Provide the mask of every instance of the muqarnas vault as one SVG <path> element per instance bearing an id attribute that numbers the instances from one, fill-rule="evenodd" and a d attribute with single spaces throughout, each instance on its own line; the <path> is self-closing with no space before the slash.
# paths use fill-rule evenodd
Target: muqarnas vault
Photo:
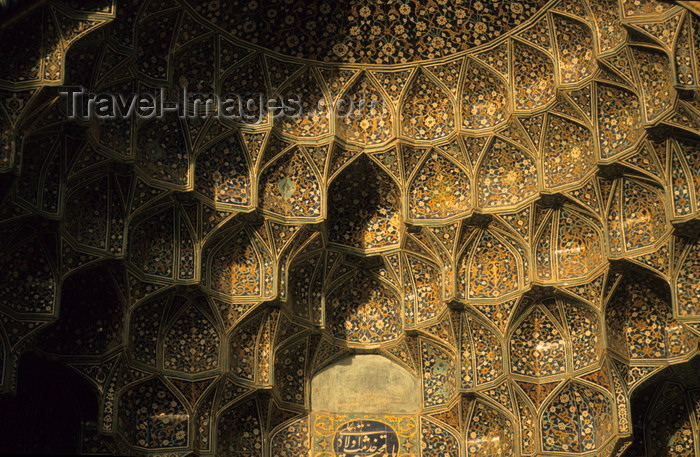
<path id="1" fill-rule="evenodd" d="M 22 361 L 31 353 L 69 368 L 89 390 L 96 412 L 82 427 L 80 450 L 85 454 L 260 457 L 693 456 L 700 456 L 700 366 L 695 358 L 700 334 L 700 94 L 700 19 L 690 5 L 651 0 L 455 1 L 438 0 L 332 1 L 26 1 L 0 25 L 0 173 L 0 387 L 7 398 L 22 390 Z M 301 101 L 300 115 L 246 120 L 166 114 L 161 118 L 69 119 L 57 86 L 114 94 L 234 93 L 270 99 L 293 91 Z M 367 108 L 343 117 L 326 108 L 341 100 Z"/>

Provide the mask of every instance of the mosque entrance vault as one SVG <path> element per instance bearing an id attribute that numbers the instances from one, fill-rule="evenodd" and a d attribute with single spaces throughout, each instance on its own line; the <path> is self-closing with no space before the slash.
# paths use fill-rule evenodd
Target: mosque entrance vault
<path id="1" fill-rule="evenodd" d="M 22 410 L 28 392 L 58 392 L 60 379 L 82 376 L 74 391 L 86 414 L 65 414 L 68 446 L 88 455 L 287 457 L 700 456 L 697 390 L 691 375 L 700 336 L 700 18 L 685 3 L 659 0 L 351 0 L 346 2 L 295 0 L 61 0 L 0 2 L 0 333 L 0 412 Z M 60 423 L 63 398 L 48 408 Z M 24 415 L 32 431 L 47 422 Z M 45 374 L 56 365 L 59 380 Z"/>

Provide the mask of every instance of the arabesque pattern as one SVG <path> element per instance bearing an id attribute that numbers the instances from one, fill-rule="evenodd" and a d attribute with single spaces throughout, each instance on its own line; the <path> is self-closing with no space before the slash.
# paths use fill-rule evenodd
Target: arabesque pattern
<path id="1" fill-rule="evenodd" d="M 99 398 L 98 422 L 86 426 L 95 449 L 139 455 L 270 457 L 392 456 L 423 457 L 700 455 L 700 395 L 687 361 L 697 353 L 700 319 L 700 17 L 683 5 L 659 0 L 402 0 L 370 1 L 61 0 L 37 3 L 0 28 L 0 286 L 0 393 L 17 391 L 17 366 L 23 353 L 35 350 L 67 363 L 91 383 Z M 351 354 L 382 354 L 408 372 L 420 392 L 416 414 L 311 410 L 311 378 Z M 183 116 L 70 119 L 55 86 L 81 86 L 94 93 L 149 93 L 166 105 L 187 91 L 255 97 L 242 116 Z M 269 103 L 300 95 L 298 116 L 276 116 Z M 376 444 L 352 442 L 360 434 Z"/>

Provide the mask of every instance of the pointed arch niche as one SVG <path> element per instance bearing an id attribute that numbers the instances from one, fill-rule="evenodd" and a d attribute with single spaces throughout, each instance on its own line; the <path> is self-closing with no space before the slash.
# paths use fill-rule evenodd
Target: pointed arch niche
<path id="1" fill-rule="evenodd" d="M 357 455 L 374 455 L 384 449 L 390 455 L 400 450 L 417 449 L 419 439 L 418 426 L 418 414 L 421 408 L 421 381 L 413 374 L 388 358 L 375 354 L 357 354 L 342 359 L 318 372 L 311 380 L 311 436 L 312 455 L 316 455 L 314 451 L 331 450 L 339 455 L 352 450 Z"/>

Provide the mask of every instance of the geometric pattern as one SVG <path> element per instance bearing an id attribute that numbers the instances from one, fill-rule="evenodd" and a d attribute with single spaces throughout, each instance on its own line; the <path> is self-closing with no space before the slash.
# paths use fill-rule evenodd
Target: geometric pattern
<path id="1" fill-rule="evenodd" d="M 386 446 L 402 446 L 400 456 L 591 455 L 673 455 L 698 455 L 698 389 L 691 376 L 700 333 L 700 17 L 680 4 L 651 0 L 456 1 L 432 0 L 312 2 L 176 0 L 41 2 L 0 25 L 3 65 L 0 69 L 0 267 L 0 393 L 16 393 L 19 361 L 26 352 L 39 352 L 74 368 L 94 389 L 99 405 L 98 423 L 86 424 L 84 440 L 100 451 L 142 455 L 327 456 L 344 453 L 368 456 L 377 450 L 345 442 L 365 426 Z M 324 416 L 311 409 L 311 379 L 321 370 L 353 354 L 377 353 L 401 365 L 420 385 L 420 412 L 414 415 L 349 413 Z M 248 118 L 165 115 L 162 119 L 71 119 L 57 87 L 83 87 L 92 93 L 149 94 L 165 106 L 187 91 L 264 97 L 245 109 Z M 300 115 L 276 117 L 266 104 L 294 93 L 300 97 Z"/>

